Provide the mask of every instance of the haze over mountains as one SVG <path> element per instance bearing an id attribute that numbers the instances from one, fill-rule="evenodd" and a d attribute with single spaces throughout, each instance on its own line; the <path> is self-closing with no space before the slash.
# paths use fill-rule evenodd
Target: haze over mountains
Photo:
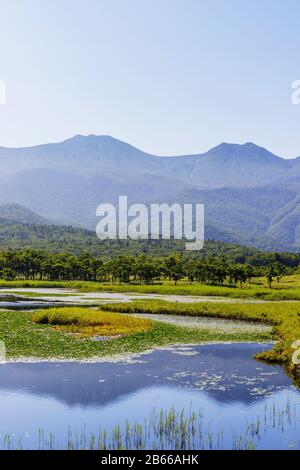
<path id="1" fill-rule="evenodd" d="M 96 207 L 103 202 L 116 202 L 119 195 L 128 195 L 130 202 L 168 202 L 172 201 L 205 203 L 206 219 L 206 236 L 220 240 L 236 242 L 266 249 L 300 251 L 300 159 L 283 159 L 252 143 L 241 145 L 223 143 L 203 154 L 172 157 L 160 157 L 143 152 L 128 144 L 107 136 L 77 136 L 60 143 L 41 145 L 29 148 L 0 148 L 0 204 L 19 204 L 52 222 L 94 228 L 97 221 L 95 215 Z"/>

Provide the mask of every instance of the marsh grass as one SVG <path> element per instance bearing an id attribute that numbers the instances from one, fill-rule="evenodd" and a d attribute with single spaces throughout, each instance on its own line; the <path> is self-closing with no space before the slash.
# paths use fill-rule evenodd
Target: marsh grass
<path id="1" fill-rule="evenodd" d="M 268 287 L 264 278 L 254 278 L 251 284 L 247 283 L 241 288 L 239 287 L 204 285 L 196 282 L 190 285 L 186 280 L 181 281 L 176 285 L 170 281 L 149 285 L 145 285 L 133 283 L 127 284 L 115 284 L 81 281 L 62 281 L 24 280 L 10 281 L 0 280 L 0 288 L 39 288 L 58 288 L 77 289 L 82 292 L 106 292 L 133 293 L 147 294 L 178 295 L 211 296 L 221 296 L 225 297 L 246 299 L 251 298 L 269 300 L 300 300 L 300 275 L 296 274 L 284 277 L 278 284 L 275 280 L 271 289 Z"/>
<path id="2" fill-rule="evenodd" d="M 69 334 L 65 331 L 54 329 L 52 325 L 33 322 L 33 316 L 37 314 L 30 311 L 10 311 L 0 310 L 0 339 L 5 343 L 7 360 L 32 358 L 38 360 L 81 360 L 88 359 L 97 360 L 114 356 L 123 356 L 133 353 L 141 353 L 148 349 L 178 344 L 200 344 L 206 342 L 228 341 L 233 342 L 245 342 L 249 341 L 262 342 L 270 340 L 270 334 L 265 332 L 234 332 L 227 334 L 217 331 L 210 330 L 186 328 L 160 322 L 154 321 L 152 327 L 147 331 L 132 334 L 110 339 L 109 341 L 96 341 L 76 335 Z M 94 308 L 87 311 L 95 312 Z"/>
<path id="3" fill-rule="evenodd" d="M 152 320 L 144 319 L 140 319 L 127 315 L 123 315 L 115 313 L 103 312 L 89 308 L 67 307 L 61 308 L 53 308 L 45 310 L 41 310 L 34 314 L 32 318 L 35 323 L 50 325 L 54 326 L 56 329 L 72 333 L 76 333 L 86 337 L 98 335 L 103 336 L 123 336 L 149 331 L 153 324 Z"/>
<path id="4" fill-rule="evenodd" d="M 57 449 L 74 450 L 140 450 L 144 449 L 161 450 L 220 450 L 224 449 L 241 450 L 255 450 L 259 445 L 261 441 L 270 431 L 282 435 L 282 443 L 289 427 L 297 424 L 297 406 L 292 407 L 288 399 L 286 405 L 279 408 L 274 404 L 265 405 L 262 415 L 244 424 L 243 432 L 232 429 L 215 428 L 211 419 L 207 419 L 202 410 L 196 412 L 192 410 L 192 405 L 189 411 L 184 410 L 178 411 L 173 407 L 168 410 L 153 411 L 149 419 L 131 424 L 128 420 L 123 425 L 117 424 L 109 431 L 101 429 L 97 432 L 88 432 L 85 426 L 79 431 L 68 428 L 64 442 L 59 442 L 53 433 L 48 433 L 43 429 L 39 429 L 36 438 L 36 447 L 40 450 L 53 450 Z M 0 446 L 3 450 L 18 450 L 24 449 L 22 439 L 6 434 L 2 439 Z M 299 443 L 284 444 L 290 448 L 299 447 Z"/>
<path id="5" fill-rule="evenodd" d="M 1 290 L 0 292 L 1 294 L 10 295 L 18 295 L 18 296 L 34 298 L 37 297 L 37 298 L 42 297 L 75 297 L 80 296 L 80 294 L 75 292 L 69 293 L 44 293 L 34 292 L 18 291 L 8 290 L 10 291 Z M 96 299 L 91 299 L 94 300 Z"/>
<path id="6" fill-rule="evenodd" d="M 293 342 L 300 339 L 300 302 L 269 302 L 257 304 L 227 303 L 200 302 L 198 303 L 184 303 L 161 301 L 156 301 L 136 300 L 130 303 L 120 303 L 106 304 L 101 306 L 102 310 L 113 312 L 130 313 L 137 313 L 164 314 L 198 316 L 210 317 L 257 322 L 273 325 L 273 335 L 278 341 L 273 349 L 260 354 L 256 357 L 270 362 L 275 362 L 287 365 L 289 369 L 298 377 L 299 371 L 299 366 L 293 365 L 291 359 L 294 349 L 291 347 Z"/>

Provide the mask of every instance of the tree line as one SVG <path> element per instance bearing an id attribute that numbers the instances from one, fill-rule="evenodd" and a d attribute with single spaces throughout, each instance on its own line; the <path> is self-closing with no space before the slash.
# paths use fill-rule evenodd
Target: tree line
<path id="1" fill-rule="evenodd" d="M 223 285 L 225 282 L 232 286 L 242 286 L 246 282 L 251 282 L 252 277 L 265 276 L 271 288 L 274 278 L 279 282 L 282 277 L 289 272 L 289 268 L 278 261 L 273 262 L 266 266 L 259 267 L 244 263 L 234 263 L 223 256 L 213 256 L 199 259 L 186 257 L 176 253 L 161 257 L 155 257 L 142 254 L 136 257 L 129 255 L 120 255 L 112 259 L 99 258 L 93 257 L 89 252 L 76 256 L 68 253 L 52 254 L 42 250 L 27 249 L 20 251 L 0 251 L 0 278 L 7 280 L 23 279 L 30 280 L 44 280 L 59 281 L 78 280 L 104 282 L 118 282 L 122 283 L 137 282 L 148 284 L 158 281 L 167 280 L 173 280 L 175 284 L 182 279 L 188 279 L 189 283 L 197 282 L 214 285 Z"/>

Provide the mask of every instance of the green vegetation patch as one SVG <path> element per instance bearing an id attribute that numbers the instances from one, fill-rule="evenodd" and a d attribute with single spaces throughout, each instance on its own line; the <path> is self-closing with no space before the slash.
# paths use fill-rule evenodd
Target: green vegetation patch
<path id="1" fill-rule="evenodd" d="M 172 295 L 215 296 L 246 299 L 258 299 L 270 301 L 295 300 L 300 300 L 300 275 L 285 276 L 280 283 L 274 283 L 272 289 L 266 286 L 261 278 L 257 278 L 256 282 L 244 284 L 242 288 L 237 287 L 206 285 L 197 282 L 190 284 L 186 281 L 179 281 L 177 285 L 169 281 L 165 281 L 160 284 L 155 284 L 147 285 L 131 283 L 127 284 L 115 283 L 103 283 L 88 281 L 63 281 L 19 280 L 10 281 L 0 280 L 0 288 L 6 289 L 7 288 L 55 288 L 76 289 L 81 292 L 101 292 L 124 293 Z M 49 294 L 44 294 L 41 296 L 49 296 Z M 23 291 L 20 295 L 24 295 Z"/>
<path id="2" fill-rule="evenodd" d="M 40 324 L 52 325 L 57 329 L 73 333 L 77 333 L 86 337 L 99 335 L 103 336 L 130 335 L 135 333 L 139 333 L 147 331 L 152 327 L 152 320 L 140 319 L 127 315 L 123 315 L 115 313 L 103 312 L 97 310 L 93 310 L 89 308 L 63 307 L 61 308 L 55 308 L 39 311 L 33 315 L 33 321 Z"/>
<path id="3" fill-rule="evenodd" d="M 35 298 L 42 297 L 40 298 L 47 297 L 73 297 L 80 296 L 80 294 L 78 293 L 46 293 L 32 292 L 16 291 L 10 290 L 8 291 L 0 291 L 1 294 L 11 295 L 12 294 L 24 297 Z M 94 298 L 91 300 L 95 300 Z"/>
<path id="4" fill-rule="evenodd" d="M 0 340 L 5 342 L 7 359 L 25 359 L 29 358 L 44 359 L 71 359 L 75 360 L 101 358 L 129 353 L 139 353 L 151 348 L 177 344 L 186 344 L 219 341 L 245 342 L 250 341 L 264 341 L 270 339 L 270 335 L 266 333 L 248 332 L 238 332 L 224 335 L 220 332 L 184 328 L 160 322 L 153 322 L 152 328 L 148 331 L 133 334 L 106 341 L 96 341 L 76 335 L 68 334 L 67 332 L 55 329 L 50 324 L 37 323 L 33 321 L 35 313 L 28 311 L 2 311 L 0 313 Z"/>
<path id="5" fill-rule="evenodd" d="M 189 304 L 185 303 L 154 301 L 151 302 L 139 300 L 131 303 L 116 303 L 103 305 L 102 309 L 108 311 L 114 311 L 126 313 L 137 313 L 141 312 L 145 313 L 162 314 L 203 316 L 237 320 L 244 320 L 248 321 L 261 322 L 274 325 L 273 333 L 278 341 L 272 350 L 261 353 L 257 357 L 266 361 L 278 363 L 286 365 L 295 375 L 299 375 L 299 367 L 292 363 L 293 346 L 294 341 L 300 340 L 300 302 L 271 302 L 252 304 L 202 302 Z"/>

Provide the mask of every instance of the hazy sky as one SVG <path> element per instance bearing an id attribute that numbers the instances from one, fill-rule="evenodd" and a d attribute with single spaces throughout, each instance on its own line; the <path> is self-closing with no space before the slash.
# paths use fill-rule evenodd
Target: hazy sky
<path id="1" fill-rule="evenodd" d="M 146 151 L 159 154 L 177 154 L 201 152 L 224 141 L 241 143 L 253 141 L 282 156 L 300 156 L 300 107 L 291 103 L 291 82 L 300 78 L 300 0 L 0 0 L 0 80 L 6 81 L 7 105 L 0 105 L 0 146 L 22 146 L 62 140 L 76 134 L 108 134 L 126 141 Z"/>

